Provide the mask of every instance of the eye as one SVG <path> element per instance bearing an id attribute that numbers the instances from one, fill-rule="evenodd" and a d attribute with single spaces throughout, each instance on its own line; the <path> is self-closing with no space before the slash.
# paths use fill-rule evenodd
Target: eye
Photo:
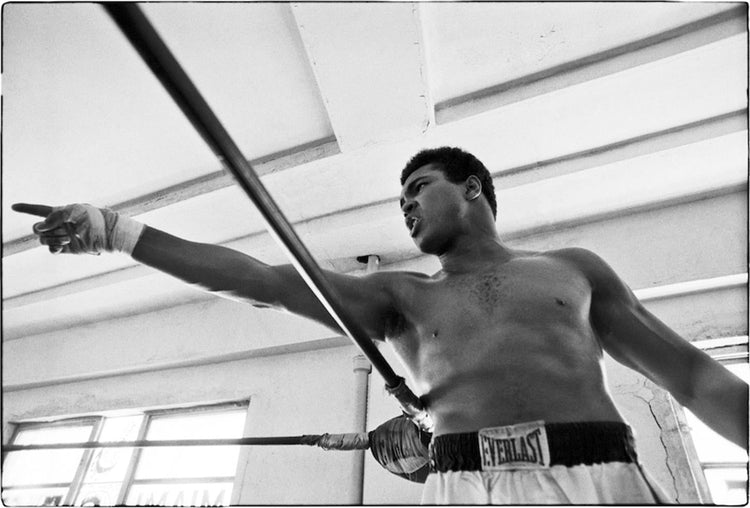
<path id="1" fill-rule="evenodd" d="M 427 182 L 421 182 L 417 184 L 415 188 L 415 192 L 420 192 L 423 187 L 427 185 Z"/>

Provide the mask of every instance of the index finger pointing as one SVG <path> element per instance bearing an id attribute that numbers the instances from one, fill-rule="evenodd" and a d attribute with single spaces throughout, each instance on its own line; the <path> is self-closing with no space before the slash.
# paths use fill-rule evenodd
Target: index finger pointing
<path id="1" fill-rule="evenodd" d="M 53 207 L 45 205 L 35 204 L 17 203 L 12 205 L 12 210 L 19 212 L 46 218 L 52 211 Z"/>

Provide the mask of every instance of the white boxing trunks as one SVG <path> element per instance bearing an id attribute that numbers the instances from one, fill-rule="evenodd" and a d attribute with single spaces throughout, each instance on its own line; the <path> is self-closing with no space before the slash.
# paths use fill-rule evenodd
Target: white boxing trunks
<path id="1" fill-rule="evenodd" d="M 422 504 L 659 504 L 671 502 L 656 484 L 646 476 L 637 459 L 631 427 L 621 422 L 556 423 L 532 422 L 522 424 L 484 429 L 475 432 L 435 436 L 430 445 L 430 473 L 425 483 Z"/>

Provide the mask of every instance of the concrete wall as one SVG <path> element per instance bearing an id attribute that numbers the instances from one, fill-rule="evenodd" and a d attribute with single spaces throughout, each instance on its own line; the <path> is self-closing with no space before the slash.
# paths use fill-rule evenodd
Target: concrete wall
<path id="1" fill-rule="evenodd" d="M 247 434 L 254 436 L 294 435 L 349 431 L 351 423 L 347 413 L 353 402 L 352 356 L 357 352 L 349 345 L 307 352 L 228 362 L 197 367 L 170 369 L 66 384 L 6 393 L 4 415 L 9 421 L 35 416 L 51 416 L 134 408 L 187 405 L 249 398 Z M 243 449 L 238 467 L 240 489 L 236 495 L 238 504 L 335 504 L 349 495 L 347 476 L 351 470 L 350 452 L 328 452 L 305 446 L 248 448 Z"/>
<path id="2" fill-rule="evenodd" d="M 105 412 L 112 410 L 196 404 L 250 398 L 246 435 L 289 435 L 353 431 L 354 383 L 352 360 L 358 351 L 344 339 L 317 325 L 298 318 L 211 297 L 190 303 L 135 316 L 10 340 L 3 345 L 3 438 L 8 439 L 12 422 L 34 418 Z M 575 245 L 590 248 L 604 257 L 635 290 L 747 272 L 747 193 L 740 192 L 575 226 L 553 232 L 512 240 L 513 245 L 533 249 L 548 249 Z M 351 452 L 325 452 L 317 448 L 293 447 L 245 447 L 240 457 L 234 501 L 243 504 L 346 504 L 351 502 L 354 486 Z M 666 394 L 631 371 L 608 360 L 610 387 L 619 406 L 636 430 L 642 461 L 673 499 L 686 504 L 701 501 L 699 474 L 679 411 Z M 646 306 L 689 340 L 747 334 L 747 287 L 736 286 L 649 301 Z M 382 470 L 367 454 L 364 478 L 364 504 L 417 504 L 421 488 Z M 384 392 L 382 379 L 374 372 L 370 380 L 367 421 L 369 430 L 400 412 L 395 403 Z M 434 270 L 434 260 L 419 257 L 384 269 Z M 403 370 L 387 347 L 381 349 L 397 370 Z"/>

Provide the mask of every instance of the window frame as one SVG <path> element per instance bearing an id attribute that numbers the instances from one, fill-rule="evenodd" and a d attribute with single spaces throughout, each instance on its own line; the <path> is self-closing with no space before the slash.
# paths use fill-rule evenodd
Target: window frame
<path id="1" fill-rule="evenodd" d="M 96 441 L 101 433 L 105 416 L 97 415 L 80 417 L 66 418 L 49 421 L 14 422 L 14 429 L 9 442 L 14 444 L 20 433 L 39 428 L 47 429 L 92 425 L 86 442 Z M 71 505 L 81 488 L 83 478 L 89 466 L 93 453 L 93 449 L 84 449 L 75 472 L 70 482 L 29 484 L 10 486 L 3 485 L 3 491 L 9 491 L 34 488 L 56 488 L 67 487 L 67 491 L 61 500 L 60 505 Z M 6 458 L 10 452 L 4 452 L 2 460 L 3 464 Z"/>
<path id="2" fill-rule="evenodd" d="M 247 413 L 249 405 L 249 398 L 244 400 L 196 406 L 173 408 L 162 408 L 143 412 L 143 419 L 139 431 L 138 440 L 145 440 L 154 419 L 172 415 L 185 415 L 223 411 L 221 410 L 242 409 Z M 136 448 L 131 456 L 131 460 L 117 500 L 117 506 L 124 506 L 127 498 L 133 485 L 162 484 L 171 484 L 176 483 L 178 479 L 163 480 L 148 479 L 136 480 L 135 477 L 143 448 Z M 218 480 L 206 483 L 234 483 L 236 475 L 229 477 L 210 477 Z M 195 483 L 201 483 L 199 478 L 183 479 Z M 230 498 L 233 493 L 230 491 Z"/>
<path id="3" fill-rule="evenodd" d="M 141 419 L 136 440 L 145 440 L 152 422 L 157 418 L 173 415 L 185 415 L 227 411 L 244 411 L 245 426 L 247 422 L 250 397 L 242 399 L 211 403 L 132 411 L 133 416 L 140 415 Z M 96 442 L 100 439 L 106 420 L 115 417 L 112 413 L 105 413 L 63 418 L 12 422 L 13 428 L 8 444 L 14 444 L 20 433 L 39 428 L 51 429 L 58 428 L 91 425 L 91 430 L 85 442 Z M 234 489 L 237 473 L 232 476 L 182 479 L 170 479 L 158 480 L 150 479 L 136 480 L 135 477 L 143 448 L 134 447 L 121 481 L 120 489 L 114 502 L 114 506 L 124 506 L 132 485 L 167 484 L 180 482 L 201 483 L 205 480 L 209 483 L 231 483 Z M 9 491 L 34 488 L 66 488 L 66 492 L 60 500 L 60 505 L 73 506 L 85 484 L 86 474 L 97 449 L 87 448 L 83 452 L 70 482 L 29 484 L 3 486 L 3 491 Z M 6 458 L 10 452 L 2 452 L 2 463 Z M 234 493 L 230 491 L 230 499 Z"/>

